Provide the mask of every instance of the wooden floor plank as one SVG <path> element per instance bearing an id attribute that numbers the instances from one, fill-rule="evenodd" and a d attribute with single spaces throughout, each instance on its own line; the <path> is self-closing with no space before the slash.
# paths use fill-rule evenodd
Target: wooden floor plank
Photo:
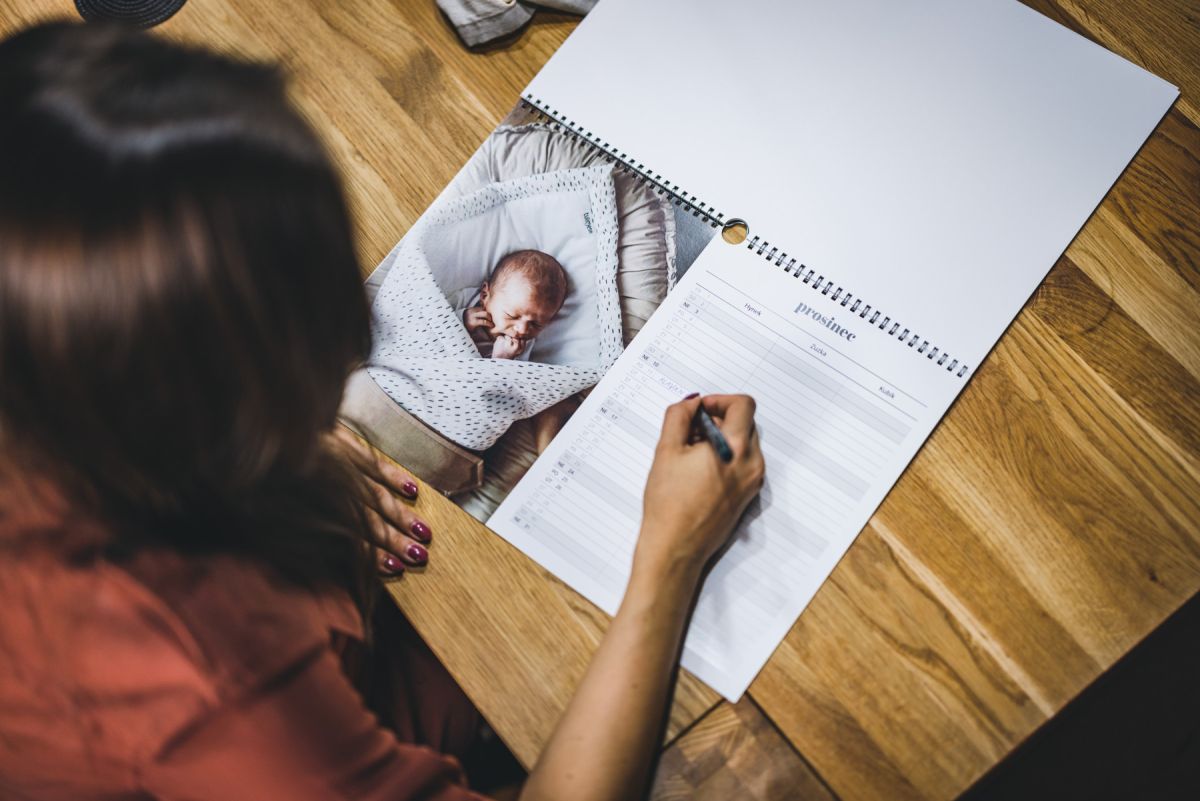
<path id="1" fill-rule="evenodd" d="M 662 755 L 649 801 L 836 801 L 836 797 L 748 697 L 735 705 L 722 702 Z"/>

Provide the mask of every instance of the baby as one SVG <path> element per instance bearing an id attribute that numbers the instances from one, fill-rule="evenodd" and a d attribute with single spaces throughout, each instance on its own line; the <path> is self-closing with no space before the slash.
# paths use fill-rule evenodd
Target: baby
<path id="1" fill-rule="evenodd" d="M 567 276 L 560 263 L 550 255 L 536 250 L 521 250 L 506 255 L 497 263 L 488 279 L 483 282 L 476 299 L 471 300 L 463 313 L 463 322 L 482 355 L 497 359 L 527 359 L 535 338 L 562 308 L 567 292 Z M 542 411 L 532 417 L 534 442 L 538 453 L 542 453 L 580 402 L 573 396 Z"/>
<path id="2" fill-rule="evenodd" d="M 463 323 L 482 355 L 497 359 L 527 359 L 535 338 L 561 309 L 567 295 L 567 279 L 565 271 L 558 261 L 546 253 L 535 250 L 519 250 L 504 256 L 495 266 L 490 276 L 481 286 L 477 302 L 463 311 Z"/>

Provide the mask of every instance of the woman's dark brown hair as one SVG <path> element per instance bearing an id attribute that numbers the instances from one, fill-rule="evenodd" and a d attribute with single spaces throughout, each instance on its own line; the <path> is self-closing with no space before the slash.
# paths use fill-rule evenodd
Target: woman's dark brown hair
<path id="1" fill-rule="evenodd" d="M 370 350 L 369 316 L 339 180 L 316 136 L 286 101 L 282 78 L 271 68 L 238 62 L 121 28 L 55 22 L 27 30 L 0 44 L 0 442 L 8 466 L 55 481 L 78 508 L 110 525 L 115 552 L 153 545 L 242 552 L 269 562 L 296 581 L 366 586 L 364 491 L 357 473 L 325 445 L 348 373 Z"/>

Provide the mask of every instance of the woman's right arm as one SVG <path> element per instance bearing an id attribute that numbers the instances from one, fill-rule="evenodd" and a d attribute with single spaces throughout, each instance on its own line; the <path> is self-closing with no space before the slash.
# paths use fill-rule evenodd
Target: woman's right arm
<path id="1" fill-rule="evenodd" d="M 522 801 L 546 801 L 569 798 L 575 801 L 623 801 L 644 796 L 661 739 L 676 664 L 691 607 L 705 565 L 726 541 L 742 512 L 761 487 L 765 468 L 753 419 L 754 400 L 741 394 L 688 398 L 669 407 L 645 492 L 643 521 L 626 595 L 583 679 L 521 794 Z M 731 463 L 722 463 L 707 440 L 693 441 L 692 422 L 700 404 L 714 417 L 735 454 Z"/>
<path id="2" fill-rule="evenodd" d="M 646 490 L 643 525 L 625 598 L 556 730 L 522 792 L 522 801 L 626 801 L 644 795 L 659 744 L 673 675 L 689 611 L 704 565 L 726 540 L 740 514 L 762 484 L 763 464 L 753 423 L 753 401 L 744 396 L 711 396 L 686 400 L 669 407 Z M 460 785 L 457 764 L 426 748 L 398 743 L 365 708 L 361 697 L 347 679 L 325 633 L 303 647 L 297 642 L 298 660 L 262 687 L 225 698 L 208 691 L 196 705 L 214 707 L 176 734 L 137 771 L 142 790 L 155 798 L 236 801 L 266 798 L 453 801 L 481 798 Z M 707 441 L 693 442 L 691 422 L 701 402 L 719 423 L 736 456 L 730 464 L 722 464 Z M 171 708 L 179 702 L 173 694 L 163 693 L 146 697 Z M 190 657 L 177 653 L 181 671 L 194 670 Z M 162 638 L 163 626 L 149 633 Z"/>

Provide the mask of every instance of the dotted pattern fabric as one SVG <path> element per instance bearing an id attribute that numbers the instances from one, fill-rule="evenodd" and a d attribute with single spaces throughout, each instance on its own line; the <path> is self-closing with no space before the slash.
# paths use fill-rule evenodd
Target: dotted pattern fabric
<path id="1" fill-rule="evenodd" d="M 611 165 L 548 172 L 493 184 L 467 195 L 437 200 L 385 259 L 394 261 L 374 301 L 375 342 L 367 372 L 394 401 L 451 440 L 469 449 L 483 450 L 491 446 L 516 420 L 526 418 L 596 383 L 623 351 L 621 317 L 617 287 L 617 210 Z M 459 317 L 439 286 L 428 257 L 426 243 L 447 226 L 460 225 L 513 200 L 556 193 L 581 193 L 589 204 L 596 255 L 594 308 L 577 310 L 577 314 L 594 314 L 599 333 L 599 359 L 587 365 L 487 359 L 479 353 Z M 481 280 L 492 267 L 481 263 Z"/>

